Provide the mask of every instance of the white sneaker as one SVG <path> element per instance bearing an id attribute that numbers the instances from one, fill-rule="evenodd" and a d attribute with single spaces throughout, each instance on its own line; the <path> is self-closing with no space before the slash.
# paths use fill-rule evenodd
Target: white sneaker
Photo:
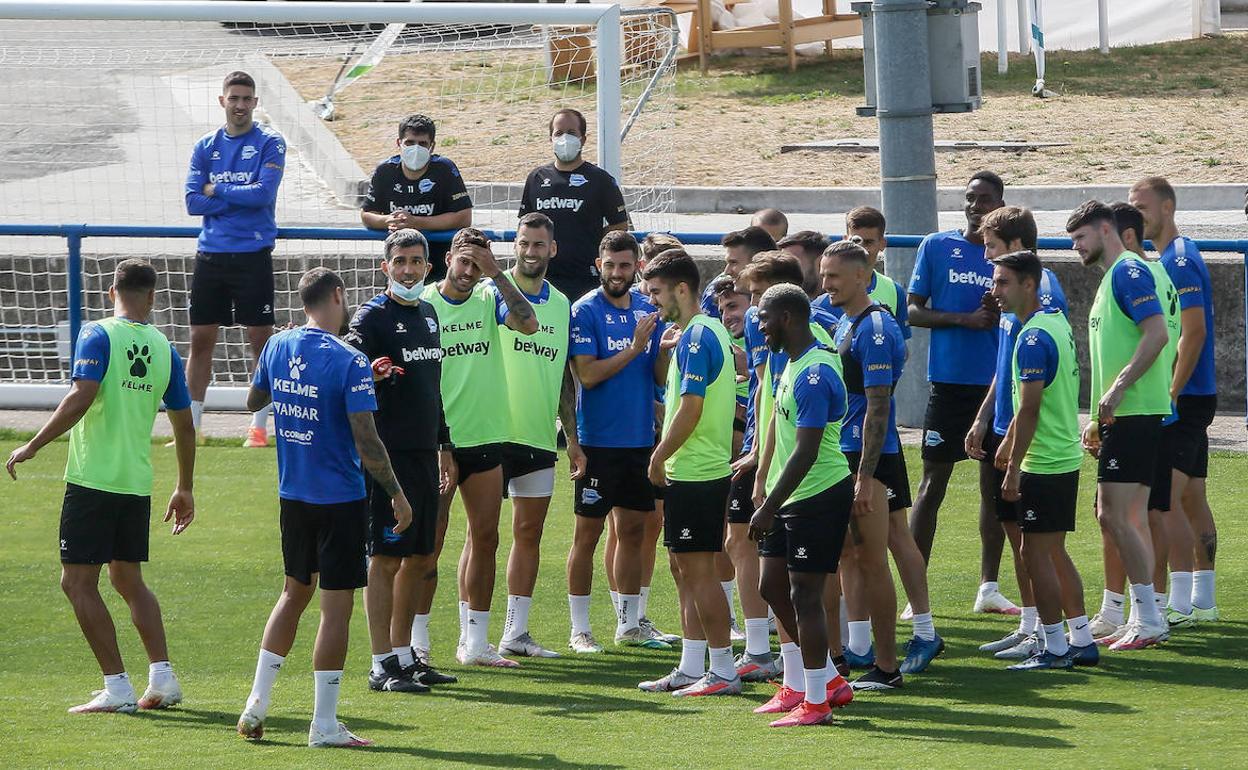
<path id="1" fill-rule="evenodd" d="M 149 683 L 143 695 L 138 701 L 139 708 L 147 710 L 169 708 L 182 702 L 183 696 L 178 680 L 174 677 L 169 684 L 162 688 L 158 688 Z"/>
<path id="2" fill-rule="evenodd" d="M 558 653 L 543 647 L 533 639 L 530 633 L 526 632 L 513 640 L 500 640 L 499 652 L 523 657 L 552 658 L 560 657 Z"/>
<path id="3" fill-rule="evenodd" d="M 1021 609 L 1007 598 L 999 590 L 986 594 L 978 594 L 973 607 L 973 613 L 984 613 L 1014 615 L 1021 615 Z"/>
<path id="4" fill-rule="evenodd" d="M 997 659 L 1008 660 L 1026 660 L 1042 652 L 1043 648 L 1037 635 L 1035 634 L 1030 634 L 1017 644 L 1011 647 L 996 652 L 993 656 Z"/>
<path id="5" fill-rule="evenodd" d="M 580 654 L 594 654 L 601 653 L 605 650 L 596 640 L 591 632 L 583 632 L 570 635 L 568 647 L 575 653 Z"/>
<path id="6" fill-rule="evenodd" d="M 314 722 L 309 728 L 308 746 L 314 748 L 339 747 L 360 747 L 372 745 L 372 741 L 360 737 L 350 732 L 342 722 L 337 722 L 335 731 L 327 733 L 319 731 Z"/>
<path id="7" fill-rule="evenodd" d="M 746 636 L 734 618 L 730 627 L 730 642 L 742 642 L 746 640 Z"/>
<path id="8" fill-rule="evenodd" d="M 1169 634 L 1168 629 L 1163 626 L 1132 622 L 1127 627 L 1126 632 L 1116 641 L 1109 645 L 1109 649 L 1113 651 L 1128 651 L 1142 649 L 1168 640 Z"/>
<path id="9" fill-rule="evenodd" d="M 983 652 L 988 652 L 995 653 L 1012 648 L 1025 641 L 1029 636 L 1016 630 L 998 640 L 983 644 L 978 649 Z"/>
<path id="10" fill-rule="evenodd" d="M 466 644 L 461 641 L 456 648 L 455 659 L 461 664 L 465 664 L 466 659 L 469 657 L 468 654 Z"/>
<path id="11" fill-rule="evenodd" d="M 900 615 L 900 619 L 904 621 L 908 621 L 912 620 L 914 615 L 912 607 L 910 603 L 907 603 L 904 608 Z"/>
<path id="12" fill-rule="evenodd" d="M 1122 624 L 1115 624 L 1105 618 L 1100 611 L 1091 620 L 1089 626 L 1090 632 L 1094 639 L 1099 639 L 1107 637 L 1115 633 Z"/>
<path id="13" fill-rule="evenodd" d="M 485 649 L 479 653 L 473 654 L 465 648 L 463 652 L 463 657 L 459 658 L 459 662 L 463 665 L 508 668 L 517 668 L 521 665 L 515 661 L 501 656 L 493 645 L 487 645 Z"/>
<path id="14" fill-rule="evenodd" d="M 237 725 L 237 731 L 239 735 L 248 740 L 259 740 L 263 737 L 265 714 L 258 709 L 256 703 L 249 703 L 240 716 Z"/>
<path id="15" fill-rule="evenodd" d="M 106 690 L 93 691 L 93 699 L 84 704 L 69 708 L 68 713 L 75 714 L 98 713 L 119 713 L 132 714 L 138 709 L 132 689 L 128 697 L 120 697 L 112 695 Z"/>

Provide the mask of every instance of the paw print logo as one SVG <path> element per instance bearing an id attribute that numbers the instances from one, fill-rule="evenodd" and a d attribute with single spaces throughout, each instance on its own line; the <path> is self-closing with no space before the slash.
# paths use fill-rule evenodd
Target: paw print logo
<path id="1" fill-rule="evenodd" d="M 132 377 L 141 378 L 145 378 L 148 372 L 148 367 L 151 363 L 151 357 L 148 345 L 144 345 L 140 348 L 137 343 L 132 343 L 126 352 L 131 364 L 129 372 Z"/>
<path id="2" fill-rule="evenodd" d="M 807 548 L 803 546 L 796 549 L 796 557 L 801 559 L 807 558 Z"/>
<path id="3" fill-rule="evenodd" d="M 816 385 L 819 381 L 819 373 L 816 369 L 812 369 L 807 371 L 807 380 L 810 385 Z"/>
<path id="4" fill-rule="evenodd" d="M 885 339 L 885 335 L 882 333 L 874 333 L 873 338 L 874 344 L 878 345 L 882 345 Z"/>
<path id="5" fill-rule="evenodd" d="M 682 528 L 680 536 L 680 539 L 687 540 L 691 539 L 691 530 L 688 528 Z"/>
<path id="6" fill-rule="evenodd" d="M 303 362 L 301 356 L 296 356 L 289 359 L 290 373 L 290 379 L 295 380 L 301 380 L 301 372 L 307 368 L 306 362 Z"/>
<path id="7" fill-rule="evenodd" d="M 1049 293 L 1042 293 L 1040 297 L 1041 304 L 1046 307 L 1051 306 L 1053 301 L 1053 295 Z"/>
<path id="8" fill-rule="evenodd" d="M 1175 260 L 1176 266 L 1186 266 L 1187 260 L 1185 256 L 1178 256 Z"/>
<path id="9" fill-rule="evenodd" d="M 1038 336 L 1034 334 L 1027 336 L 1026 343 L 1029 346 L 1034 346 L 1038 344 Z"/>
<path id="10" fill-rule="evenodd" d="M 1134 279 L 1139 278 L 1140 274 L 1139 268 L 1131 267 L 1128 270 L 1129 278 Z"/>
<path id="11" fill-rule="evenodd" d="M 691 342 L 689 346 L 688 350 L 690 354 L 697 354 L 700 347 L 699 343 L 695 342 Z"/>

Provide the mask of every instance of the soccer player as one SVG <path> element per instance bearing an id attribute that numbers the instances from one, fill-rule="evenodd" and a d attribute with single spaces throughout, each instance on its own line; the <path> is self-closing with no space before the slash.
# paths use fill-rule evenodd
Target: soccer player
<path id="1" fill-rule="evenodd" d="M 761 227 L 777 242 L 787 236 L 789 224 L 786 215 L 777 208 L 765 208 L 752 215 L 750 223 L 750 227 Z"/>
<path id="2" fill-rule="evenodd" d="M 1124 248 L 1116 229 L 1112 209 L 1097 201 L 1087 201 L 1071 214 L 1066 228 L 1084 265 L 1104 270 L 1089 316 L 1092 416 L 1083 433 L 1083 445 L 1098 459 L 1097 518 L 1116 545 L 1131 583 L 1132 612 L 1130 625 L 1110 650 L 1136 650 L 1165 640 L 1169 635 L 1154 599 L 1153 577 L 1154 557 L 1145 514 L 1161 433 L 1162 418 L 1170 412 L 1169 389 L 1174 358 L 1165 354 L 1169 335 L 1160 298 L 1173 297 L 1173 287 L 1162 271 L 1155 273 Z"/>
<path id="3" fill-rule="evenodd" d="M 1019 626 L 1001 639 L 979 646 L 981 651 L 994 653 L 997 658 L 1027 660 L 1042 648 L 1042 635 L 1039 631 L 1038 617 L 1024 558 L 1021 552 L 1022 534 L 1019 527 L 1017 503 L 1002 498 L 1003 472 L 995 467 L 995 457 L 1014 414 L 1011 388 L 1014 348 L 1023 322 L 1008 310 L 1000 317 L 995 375 L 975 420 L 965 438 L 965 446 L 968 456 L 990 466 L 987 480 L 981 472 L 981 498 L 991 499 L 997 517 L 1011 547 L 1022 607 Z M 1025 250 L 1036 251 L 1037 230 L 1034 218 L 1028 209 L 1006 205 L 990 213 L 981 222 L 980 231 L 984 240 L 986 257 L 991 260 L 1009 253 Z M 1042 311 L 1053 308 L 1065 313 L 1067 309 L 1065 295 L 1055 274 L 1047 268 L 1042 268 L 1038 295 Z"/>
<path id="4" fill-rule="evenodd" d="M 912 334 L 909 322 L 907 299 L 905 291 L 900 284 L 875 267 L 880 264 L 882 255 L 888 244 L 885 235 L 886 223 L 883 213 L 871 207 L 863 206 L 851 210 L 846 215 L 846 239 L 857 238 L 860 246 L 866 250 L 871 259 L 873 270 L 868 292 L 873 302 L 889 310 L 897 321 L 906 339 L 910 338 Z M 839 317 L 840 311 L 832 305 L 826 296 L 822 295 L 815 299 L 815 304 Z"/>
<path id="5" fill-rule="evenodd" d="M 391 466 L 372 414 L 376 407 L 372 367 L 365 356 L 334 335 L 348 323 L 343 280 L 327 268 L 317 267 L 305 273 L 299 281 L 299 292 L 308 321 L 305 326 L 281 332 L 269 340 L 261 354 L 246 402 L 250 410 L 272 403 L 276 422 L 282 553 L 286 577 L 283 590 L 266 623 L 253 684 L 237 726 L 239 734 L 252 741 L 262 738 L 273 684 L 294 643 L 299 620 L 320 583 L 320 624 L 313 653 L 315 688 L 314 712 L 308 739 L 309 747 L 353 747 L 372 743 L 351 733 L 337 718 L 337 704 L 345 659 L 355 590 L 367 584 L 368 503 L 361 464 L 390 497 L 393 519 L 392 532 L 401 535 L 411 522 L 412 511 Z"/>
<path id="6" fill-rule="evenodd" d="M 667 374 L 666 400 L 662 438 L 650 458 L 648 473 L 651 482 L 664 488 L 665 544 L 669 549 L 680 595 L 684 636 L 680 665 L 660 680 L 640 683 L 640 689 L 694 696 L 741 694 L 741 681 L 733 664 L 727 603 L 716 576 L 714 555 L 723 548 L 726 504 L 729 490 L 732 429 L 736 389 L 730 336 L 721 323 L 702 314 L 699 308 L 700 279 L 696 263 L 685 252 L 669 250 L 647 265 L 645 274 L 650 296 L 662 320 L 676 325 L 664 335 L 679 336 Z M 709 646 L 710 669 L 704 669 Z"/>
<path id="7" fill-rule="evenodd" d="M 373 173 L 361 212 L 361 221 L 365 227 L 375 230 L 419 229 L 425 231 L 448 231 L 470 226 L 472 222 L 472 202 L 458 168 L 450 159 L 434 153 L 436 146 L 436 124 L 426 115 L 412 114 L 398 123 L 397 153 L 379 164 Z M 430 268 L 426 281 L 435 282 L 444 278 L 449 243 L 431 244 L 426 261 Z"/>
<path id="8" fill-rule="evenodd" d="M 179 356 L 165 336 L 148 322 L 155 299 L 156 270 L 144 260 L 128 259 L 118 263 L 108 295 L 114 306 L 113 317 L 84 325 L 76 345 L 71 388 L 47 422 L 32 439 L 12 452 L 5 466 L 15 481 L 17 464 L 34 459 L 38 451 L 65 432 L 71 432 L 60 523 L 61 586 L 104 676 L 104 687 L 89 702 L 69 709 L 69 713 L 132 713 L 137 709 L 166 708 L 180 703 L 183 695 L 170 663 L 159 603 L 142 578 L 141 564 L 148 560 L 153 473 L 150 460 L 152 425 L 163 401 L 173 429 L 178 461 L 178 479 L 163 520 L 174 520 L 173 535 L 181 534 L 194 519 L 193 481 L 196 438 L 189 409 L 190 402 Z M 127 605 L 150 661 L 148 688 L 137 698 L 122 660 L 113 621 L 97 587 L 102 565 L 107 564 L 110 581 Z"/>
<path id="9" fill-rule="evenodd" d="M 440 386 L 442 352 L 437 317 L 430 305 L 419 300 L 429 268 L 427 239 L 417 230 L 406 228 L 393 231 L 386 239 L 381 269 L 388 288 L 358 309 L 345 339 L 371 360 L 377 400 L 376 425 L 396 476 L 413 511 L 411 526 L 396 534 L 389 493 L 370 475 L 366 476 L 369 516 L 369 581 L 364 593 L 373 656 L 368 685 L 376 691 L 425 692 L 429 685 L 455 682 L 455 678 L 433 670 L 428 663 L 428 612 L 417 615 L 417 608 L 429 604 L 437 565 L 434 556 L 438 519 L 437 497 L 455 484 L 457 471 L 449 447 L 450 437 L 443 413 Z"/>
<path id="10" fill-rule="evenodd" d="M 577 436 L 586 460 L 584 471 L 575 481 L 573 542 L 568 556 L 567 572 L 571 629 L 568 647 L 576 653 L 595 653 L 603 651 L 591 632 L 589 613 L 594 553 L 610 514 L 616 541 L 608 566 L 618 593 L 615 643 L 657 649 L 671 648 L 643 619 L 644 542 L 647 519 L 655 509 L 654 488 L 647 475 L 654 440 L 654 387 L 665 381 L 669 356 L 659 348 L 662 331 L 655 307 L 634 289 L 640 248 L 630 232 L 608 232 L 601 241 L 597 266 L 602 287 L 578 300 L 572 308 L 571 365 L 580 387 L 576 415 Z"/>
<path id="11" fill-rule="evenodd" d="M 186 364 L 194 424 L 199 432 L 207 388 L 212 375 L 212 359 L 220 325 L 244 325 L 254 362 L 274 330 L 274 283 L 272 255 L 276 235 L 275 206 L 286 158 L 286 143 L 279 133 L 268 126 L 255 123 L 252 116 L 258 103 L 255 80 L 246 72 L 236 71 L 226 75 L 218 101 L 225 113 L 226 125 L 200 139 L 193 147 L 185 189 L 186 213 L 203 218 L 189 295 L 190 351 Z M 254 413 L 244 447 L 267 447 L 268 408 Z"/>
<path id="12" fill-rule="evenodd" d="M 821 292 L 819 269 L 819 262 L 829 243 L 825 236 L 815 231 L 803 230 L 777 240 L 776 248 L 791 254 L 798 259 L 802 266 L 803 278 L 802 288 L 813 301 Z"/>
<path id="13" fill-rule="evenodd" d="M 432 306 L 440 325 L 442 357 L 441 393 L 457 472 L 457 488 L 462 491 L 468 534 L 459 562 L 458 581 L 461 635 L 456 660 L 464 664 L 514 668 L 518 664 L 500 655 L 488 641 L 488 625 L 495 578 L 499 520 L 503 490 L 502 444 L 509 436 L 507 383 L 501 349 L 501 325 L 528 336 L 540 329 L 534 308 L 496 262 L 485 234 L 474 228 L 462 228 L 452 239 L 446 278 L 424 288 L 420 298 Z M 447 522 L 455 491 L 454 487 L 439 501 L 439 522 Z M 436 538 L 435 559 L 444 541 L 444 530 Z M 417 606 L 417 613 L 429 613 L 429 607 Z"/>
<path id="14" fill-rule="evenodd" d="M 1170 606 L 1166 617 L 1172 627 L 1218 620 L 1214 589 L 1217 531 L 1207 497 L 1206 480 L 1208 465 L 1208 428 L 1217 409 L 1213 297 L 1209 272 L 1194 241 L 1180 235 L 1175 222 L 1176 197 L 1173 187 L 1162 177 L 1148 177 L 1132 186 L 1129 201 L 1144 217 L 1145 235 L 1160 252 L 1160 260 L 1179 295 L 1181 330 L 1170 398 L 1176 403 L 1178 420 L 1164 429 L 1164 442 L 1172 453 L 1173 474 L 1172 509 L 1175 515 L 1167 518 L 1170 541 Z"/>
<path id="15" fill-rule="evenodd" d="M 749 525 L 752 537 L 784 541 L 782 546 L 769 549 L 785 553 L 785 570 L 776 569 L 779 559 L 768 559 L 762 569 L 762 593 L 775 610 L 778 623 L 799 643 L 803 668 L 804 698 L 791 712 L 770 723 L 773 728 L 831 723 L 831 709 L 852 701 L 852 693 L 839 673 L 829 671 L 828 638 L 824 601 L 826 577 L 836 572 L 854 501 L 854 483 L 846 459 L 839 447 L 840 422 L 846 413 L 846 392 L 833 352 L 817 342 L 811 331 L 809 298 L 799 285 L 780 284 L 766 290 L 757 309 L 768 346 L 774 351 L 785 350 L 788 361 L 779 378 L 774 415 L 765 435 L 764 456 L 769 459 L 765 499 L 761 499 Z M 829 704 L 829 689 L 839 695 Z"/>
<path id="16" fill-rule="evenodd" d="M 551 217 L 564 244 L 563 253 L 552 263 L 547 279 L 573 302 L 600 285 L 595 266 L 598 245 L 607 230 L 628 230 L 629 219 L 621 189 L 610 173 L 583 159 L 582 152 L 587 133 L 586 118 L 576 109 L 564 108 L 553 114 L 548 127 L 556 162 L 538 167 L 529 173 L 522 193 L 519 216 L 536 211 Z"/>
<path id="17" fill-rule="evenodd" d="M 939 514 L 955 464 L 967 458 L 963 441 L 992 380 L 997 346 L 998 309 L 988 293 L 992 282 L 992 267 L 985 258 L 980 223 L 984 216 L 1003 205 L 1004 184 L 991 170 L 974 173 L 967 185 L 964 198 L 965 228 L 928 235 L 919 246 L 908 298 L 910 324 L 931 329 L 927 375 L 932 388 L 924 421 L 922 456 L 923 472 L 911 514 L 911 529 L 918 546 L 929 563 Z M 1020 610 L 1000 593 L 997 580 L 1004 536 L 990 497 L 981 497 L 979 514 L 981 583 L 972 611 L 1019 614 Z M 980 467 L 981 490 L 992 470 Z"/>
<path id="18" fill-rule="evenodd" d="M 767 231 L 760 227 L 753 226 L 725 234 L 721 240 L 724 251 L 724 268 L 720 275 L 737 280 L 742 269 L 751 262 L 756 255 L 765 251 L 772 251 L 776 249 L 775 242 Z M 707 290 L 703 293 L 700 304 L 703 313 L 713 318 L 718 318 L 718 309 L 716 301 L 708 285 Z"/>
<path id="19" fill-rule="evenodd" d="M 1013 670 L 1069 669 L 1077 662 L 1093 666 L 1099 659 L 1086 616 L 1081 578 L 1065 547 L 1066 532 L 1074 532 L 1080 466 L 1083 460 L 1079 442 L 1078 407 L 1079 375 L 1073 332 L 1061 308 L 1043 306 L 1040 298 L 1043 270 L 1039 259 L 1033 250 L 1019 250 L 995 257 L 993 297 L 1022 325 L 1010 355 L 1013 417 L 995 460 L 1004 471 L 1002 497 L 1018 504 L 1018 524 L 1022 532 L 1022 552 L 1043 631 L 1044 648 L 1025 661 L 1008 667 Z M 1063 610 L 1069 624 L 1070 640 L 1062 623 Z"/>
<path id="20" fill-rule="evenodd" d="M 507 274 L 535 311 L 539 329 L 529 337 L 504 326 L 499 332 L 506 380 L 510 430 L 502 453 L 504 478 L 513 509 L 513 542 L 507 565 L 507 615 L 499 648 L 501 653 L 530 657 L 555 657 L 559 654 L 540 646 L 529 633 L 528 618 L 538 572 L 541 538 L 554 486 L 556 455 L 556 417 L 568 427 L 567 450 L 574 480 L 584 472 L 585 458 L 572 427 L 575 423 L 575 388 L 567 366 L 571 312 L 568 299 L 544 278 L 549 266 L 558 253 L 552 221 L 545 214 L 529 213 L 519 220 L 515 244 L 515 265 Z"/>

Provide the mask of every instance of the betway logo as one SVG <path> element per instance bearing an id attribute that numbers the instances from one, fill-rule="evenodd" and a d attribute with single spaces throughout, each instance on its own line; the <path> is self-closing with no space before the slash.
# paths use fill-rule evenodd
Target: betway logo
<path id="1" fill-rule="evenodd" d="M 631 346 L 631 340 L 627 339 L 613 339 L 607 338 L 606 345 L 609 352 L 621 352 Z"/>
<path id="2" fill-rule="evenodd" d="M 564 209 L 568 209 L 578 213 L 584 202 L 583 200 L 571 198 L 567 198 L 550 197 L 536 199 L 536 207 L 538 211 L 545 210 Z"/>
<path id="3" fill-rule="evenodd" d="M 442 359 L 443 355 L 443 351 L 439 348 L 420 348 L 413 350 L 402 348 L 402 358 L 404 362 L 433 361 L 438 361 Z"/>
<path id="4" fill-rule="evenodd" d="M 214 184 L 223 182 L 228 183 L 250 184 L 253 176 L 253 172 L 240 172 L 223 171 L 225 172 L 209 173 L 209 181 Z"/>
<path id="5" fill-rule="evenodd" d="M 514 351 L 522 353 L 527 353 L 548 359 L 552 362 L 556 361 L 558 356 L 558 350 L 553 346 L 546 346 L 530 340 L 514 339 Z"/>
<path id="6" fill-rule="evenodd" d="M 462 342 L 456 343 L 444 349 L 444 357 L 450 357 L 478 354 L 485 355 L 489 354 L 490 341 L 478 341 L 473 343 Z"/>
<path id="7" fill-rule="evenodd" d="M 948 280 L 950 284 L 962 284 L 977 285 L 985 289 L 992 289 L 992 278 L 989 276 L 985 276 L 972 271 L 958 272 L 950 268 Z"/>
<path id="8" fill-rule="evenodd" d="M 430 216 L 434 215 L 434 204 L 430 203 L 400 206 L 395 204 L 394 202 L 390 202 L 390 208 L 392 213 L 398 210 L 403 210 L 413 215 Z"/>

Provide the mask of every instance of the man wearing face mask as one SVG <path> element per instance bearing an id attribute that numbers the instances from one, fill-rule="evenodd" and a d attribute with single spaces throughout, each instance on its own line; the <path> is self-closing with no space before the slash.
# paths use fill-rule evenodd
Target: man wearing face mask
<path id="1" fill-rule="evenodd" d="M 600 286 L 596 263 L 598 246 L 605 232 L 612 230 L 628 230 L 629 220 L 622 192 L 616 181 L 608 172 L 585 160 L 581 155 L 588 128 L 584 116 L 576 109 L 564 108 L 555 113 L 548 126 L 556 162 L 535 168 L 526 179 L 519 212 L 520 216 L 534 212 L 546 213 L 560 234 L 559 258 L 551 262 L 546 278 L 573 302 Z"/>
<path id="2" fill-rule="evenodd" d="M 361 214 L 361 222 L 369 229 L 394 231 L 407 228 L 429 231 L 448 231 L 470 226 L 472 222 L 472 202 L 458 168 L 450 159 L 435 154 L 436 126 L 431 118 L 415 113 L 399 122 L 397 145 L 398 153 L 378 165 L 372 177 Z M 439 281 L 445 274 L 449 242 L 430 244 L 428 282 Z"/>

